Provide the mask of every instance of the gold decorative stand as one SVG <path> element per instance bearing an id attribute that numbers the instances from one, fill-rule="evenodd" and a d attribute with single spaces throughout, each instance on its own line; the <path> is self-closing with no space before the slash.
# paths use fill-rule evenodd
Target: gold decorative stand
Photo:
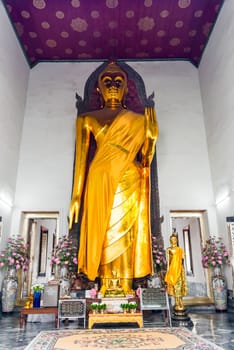
<path id="1" fill-rule="evenodd" d="M 172 320 L 172 326 L 177 327 L 184 327 L 191 328 L 193 327 L 193 323 L 189 316 L 188 315 L 186 308 L 182 310 L 175 310 L 173 311 Z"/>

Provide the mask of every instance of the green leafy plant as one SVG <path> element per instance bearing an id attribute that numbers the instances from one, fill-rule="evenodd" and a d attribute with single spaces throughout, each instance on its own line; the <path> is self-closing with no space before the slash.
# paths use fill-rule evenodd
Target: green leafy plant
<path id="1" fill-rule="evenodd" d="M 98 303 L 97 309 L 100 310 L 105 310 L 106 308 L 106 304 L 104 303 Z"/>
<path id="2" fill-rule="evenodd" d="M 121 305 L 120 305 L 122 309 L 128 310 L 126 309 L 128 309 L 128 305 L 130 304 L 126 303 L 121 303 Z"/>
<path id="3" fill-rule="evenodd" d="M 208 268 L 223 267 L 221 266 L 226 265 L 230 266 L 230 264 L 229 255 L 221 237 L 216 238 L 215 236 L 209 236 L 209 237 L 206 241 L 204 246 L 202 248 L 202 265 L 204 268 Z"/>
<path id="4" fill-rule="evenodd" d="M 90 307 L 92 310 L 97 310 L 98 308 L 99 303 L 97 302 L 95 302 L 91 304 Z"/>
<path id="5" fill-rule="evenodd" d="M 128 305 L 128 309 L 137 309 L 137 303 L 135 302 L 129 302 Z"/>

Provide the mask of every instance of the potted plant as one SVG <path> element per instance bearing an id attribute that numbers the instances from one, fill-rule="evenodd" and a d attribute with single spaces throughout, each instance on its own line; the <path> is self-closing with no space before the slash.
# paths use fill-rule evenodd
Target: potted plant
<path id="1" fill-rule="evenodd" d="M 65 235 L 63 235 L 63 236 L 59 238 L 58 242 L 54 249 L 53 248 L 51 259 L 51 265 L 61 267 L 59 268 L 65 267 L 68 271 L 72 271 L 73 269 L 77 264 L 77 248 L 72 239 Z"/>
<path id="2" fill-rule="evenodd" d="M 127 303 L 121 303 L 121 305 L 120 305 L 123 310 L 124 314 L 125 313 L 128 311 L 129 307 L 128 305 L 130 304 Z"/>
<path id="3" fill-rule="evenodd" d="M 35 308 L 39 308 L 40 306 L 41 298 L 41 294 L 44 289 L 44 285 L 42 284 L 37 283 L 37 284 L 32 285 L 31 290 L 32 288 L 33 294 L 33 307 Z"/>
<path id="4" fill-rule="evenodd" d="M 226 265 L 230 266 L 229 254 L 225 246 L 221 237 L 216 238 L 215 236 L 209 236 L 209 237 L 206 241 L 204 246 L 202 248 L 202 264 L 204 268 L 219 268 L 219 269 Z"/>
<path id="5" fill-rule="evenodd" d="M 136 312 L 137 307 L 137 303 L 135 302 L 129 302 L 128 304 L 128 308 L 132 314 L 133 313 Z"/>
<path id="6" fill-rule="evenodd" d="M 51 261 L 51 265 L 56 267 L 59 271 L 60 284 L 59 295 L 60 298 L 67 296 L 70 291 L 71 280 L 70 282 L 71 273 L 76 269 L 77 261 L 77 252 L 78 250 L 72 239 L 65 235 L 61 236 L 58 241 L 58 242 L 52 252 Z"/>
<path id="7" fill-rule="evenodd" d="M 213 270 L 212 283 L 212 287 L 214 296 L 215 306 L 217 311 L 225 311 L 227 308 L 227 293 L 226 282 L 224 277 L 222 273 L 222 267 L 226 265 L 230 267 L 230 261 L 228 252 L 226 247 L 223 241 L 222 237 L 209 236 L 205 243 L 205 244 L 202 248 L 202 266 L 206 269 L 210 268 Z"/>
<path id="8" fill-rule="evenodd" d="M 8 238 L 6 246 L 6 248 L 2 250 L 2 251 L 0 255 L 0 268 L 5 269 L 12 269 L 18 270 L 22 269 L 27 272 L 29 265 L 29 260 L 28 247 L 25 243 L 23 238 L 19 235 L 15 236 L 13 236 L 9 238 Z"/>
<path id="9" fill-rule="evenodd" d="M 98 304 L 98 302 L 94 302 L 92 303 L 91 303 L 90 307 L 93 313 L 97 313 L 98 307 L 99 302 Z"/>
<path id="10" fill-rule="evenodd" d="M 28 245 L 24 241 L 23 237 L 18 235 L 9 237 L 6 244 L 6 248 L 1 251 L 0 258 L 0 269 L 6 269 L 7 273 L 4 278 L 2 286 L 2 312 L 9 312 L 13 311 L 17 294 L 18 286 L 18 280 L 16 274 L 17 271 L 27 271 L 29 267 L 29 262 Z"/>
<path id="11" fill-rule="evenodd" d="M 99 312 L 104 313 L 104 310 L 106 310 L 106 304 L 104 303 L 98 303 L 97 310 L 98 308 Z"/>

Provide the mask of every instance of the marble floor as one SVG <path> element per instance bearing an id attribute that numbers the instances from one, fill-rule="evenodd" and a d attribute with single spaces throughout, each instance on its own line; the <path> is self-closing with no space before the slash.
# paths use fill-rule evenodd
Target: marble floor
<path id="1" fill-rule="evenodd" d="M 216 312 L 192 311 L 188 314 L 194 325 L 190 328 L 192 332 L 218 345 L 222 348 L 228 350 L 234 350 L 234 313 L 225 312 L 221 313 Z M 0 350 L 23 350 L 38 333 L 43 330 L 50 330 L 54 329 L 54 321 L 40 323 L 32 322 L 28 322 L 26 328 L 20 330 L 19 323 L 19 312 L 15 312 L 11 314 L 4 314 L 0 315 Z M 148 311 L 144 311 L 144 327 L 161 327 L 165 324 L 162 313 Z M 77 321 L 71 322 L 61 322 L 60 328 L 83 328 L 82 319 L 79 324 Z"/>

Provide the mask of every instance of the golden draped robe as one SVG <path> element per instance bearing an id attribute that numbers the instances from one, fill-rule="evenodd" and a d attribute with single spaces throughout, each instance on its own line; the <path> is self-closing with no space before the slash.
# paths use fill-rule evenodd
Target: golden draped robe
<path id="1" fill-rule="evenodd" d="M 120 256 L 130 248 L 132 252 L 131 265 L 124 275 L 119 277 L 128 278 L 145 276 L 153 272 L 152 262 L 151 241 L 149 218 L 149 193 L 150 173 L 149 168 L 145 168 L 136 162 L 136 156 L 143 146 L 146 135 L 146 127 L 145 116 L 126 110 L 119 113 L 110 126 L 99 126 L 98 131 L 94 133 L 97 145 L 97 151 L 90 165 L 86 182 L 80 238 L 80 245 L 78 257 L 78 270 L 85 273 L 91 281 L 99 275 L 100 267 L 109 264 Z M 87 117 L 92 121 L 97 124 L 99 122 L 93 117 Z M 90 121 L 86 127 L 90 130 Z M 90 140 L 86 140 L 87 145 Z"/>
<path id="2" fill-rule="evenodd" d="M 169 266 L 165 276 L 165 281 L 167 284 L 168 294 L 174 296 L 178 297 L 187 295 L 187 283 L 186 283 L 184 267 L 183 266 L 184 252 L 182 248 L 177 246 L 178 247 L 173 247 L 172 249 L 168 249 L 169 251 L 170 261 L 168 262 Z M 170 250 L 173 250 L 174 252 L 170 252 Z"/>

